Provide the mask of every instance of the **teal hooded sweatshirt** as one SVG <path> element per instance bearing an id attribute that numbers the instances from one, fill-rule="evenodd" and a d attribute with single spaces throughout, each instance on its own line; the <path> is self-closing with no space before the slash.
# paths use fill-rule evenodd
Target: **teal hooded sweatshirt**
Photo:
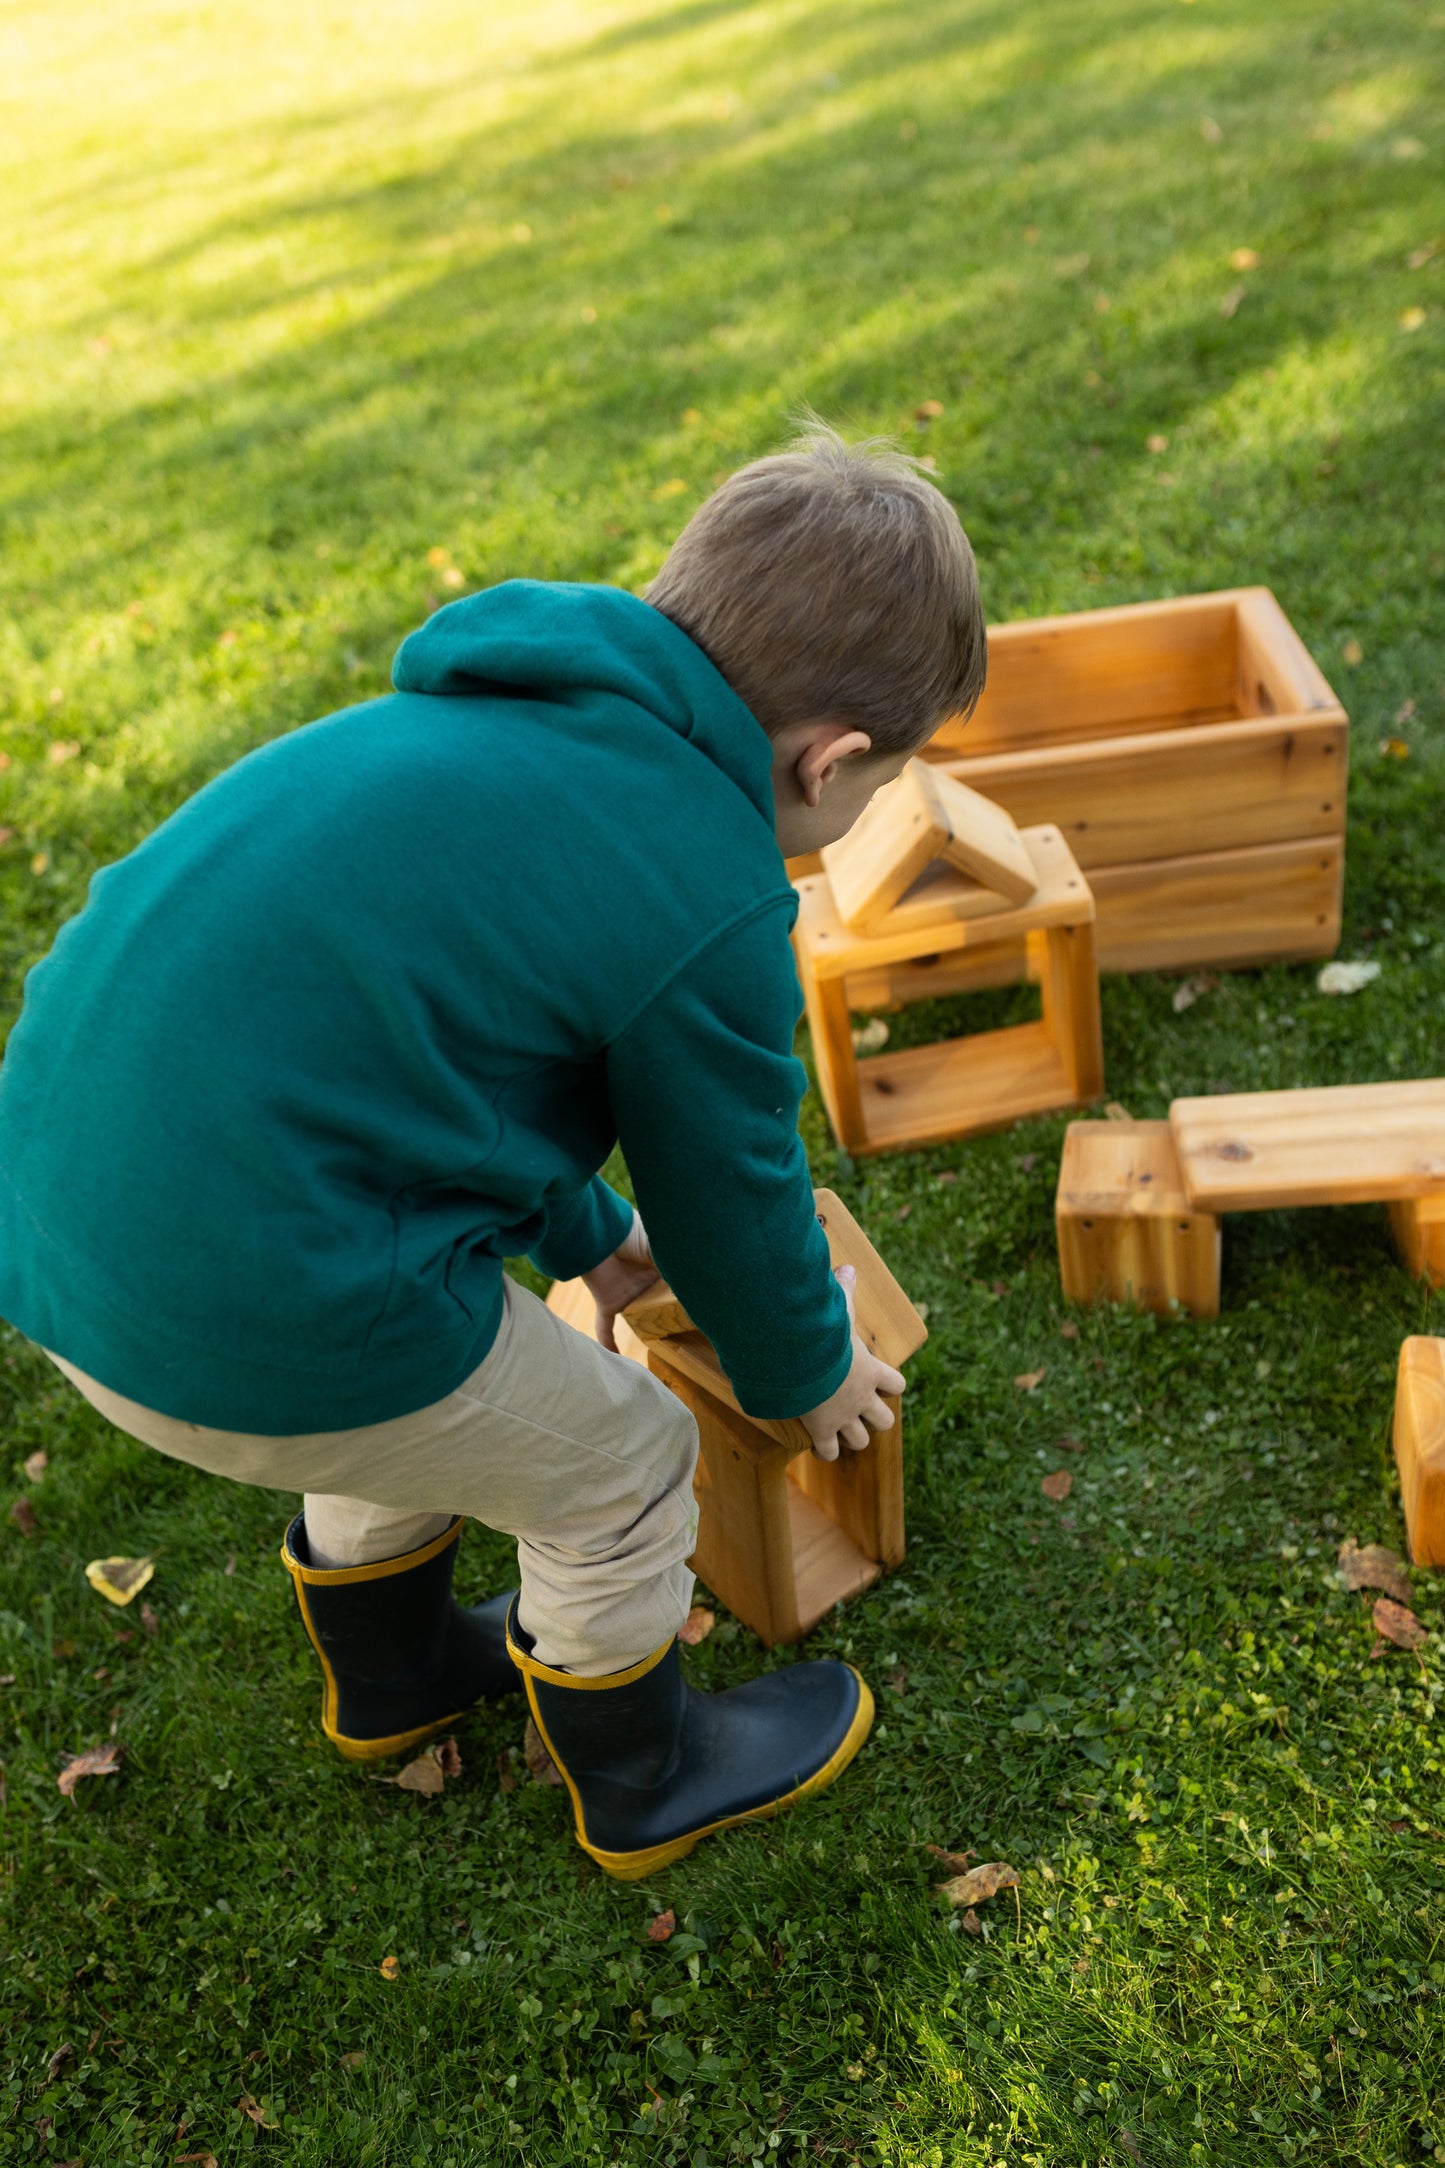
<path id="1" fill-rule="evenodd" d="M 791 1049 L 801 1003 L 788 939 L 796 908 L 774 834 L 768 737 L 701 650 L 656 610 L 620 590 L 517 581 L 443 608 L 398 651 L 392 694 L 326 717 L 256 750 L 199 792 L 126 858 L 96 875 L 85 906 L 32 973 L 0 1070 L 0 1316 L 121 1395 L 195 1424 L 281 1436 L 375 1424 L 442 1400 L 483 1360 L 501 1321 L 503 1258 L 523 1254 L 557 1278 L 590 1270 L 624 1239 L 632 1211 L 597 1172 L 619 1139 L 659 1267 L 717 1349 L 745 1410 L 797 1415 L 836 1391 L 850 1366 L 846 1309 L 816 1217 L 796 1119 L 805 1076 Z"/>

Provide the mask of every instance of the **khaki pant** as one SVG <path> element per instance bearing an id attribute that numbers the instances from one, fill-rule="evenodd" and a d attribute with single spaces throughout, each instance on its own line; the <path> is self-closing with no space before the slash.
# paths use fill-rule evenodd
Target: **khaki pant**
<path id="1" fill-rule="evenodd" d="M 118 1428 L 169 1456 L 239 1481 L 303 1493 L 308 1540 L 318 1566 L 365 1564 L 416 1548 L 461 1513 L 517 1537 L 521 1584 L 520 1621 L 542 1663 L 593 1677 L 627 1667 L 668 1641 L 687 1616 L 694 1579 L 685 1562 L 696 1544 L 697 1513 L 692 1491 L 698 1437 L 691 1415 L 638 1364 L 602 1350 L 508 1278 L 501 1331 L 481 1366 L 448 1398 L 405 1417 L 350 1430 L 278 1438 L 205 1428 L 145 1410 L 51 1355 L 68 1378 Z"/>

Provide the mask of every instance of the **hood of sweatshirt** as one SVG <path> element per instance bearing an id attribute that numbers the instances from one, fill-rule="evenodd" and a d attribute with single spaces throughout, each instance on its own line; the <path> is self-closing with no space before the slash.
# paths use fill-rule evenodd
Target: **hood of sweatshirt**
<path id="1" fill-rule="evenodd" d="M 696 642 L 638 596 L 603 585 L 512 580 L 443 607 L 404 641 L 395 658 L 392 678 L 397 691 L 459 697 L 538 698 L 594 712 L 598 692 L 622 697 L 692 744 L 740 787 L 770 824 L 774 815 L 770 741 L 757 720 Z"/>

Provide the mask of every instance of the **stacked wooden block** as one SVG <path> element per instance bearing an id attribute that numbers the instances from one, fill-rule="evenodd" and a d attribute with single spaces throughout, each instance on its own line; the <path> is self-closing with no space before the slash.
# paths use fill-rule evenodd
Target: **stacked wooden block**
<path id="1" fill-rule="evenodd" d="M 756 1419 L 742 1413 L 714 1350 L 668 1287 L 660 1283 L 625 1310 L 616 1331 L 620 1352 L 642 1362 L 689 1407 L 699 1425 L 700 1457 L 695 1486 L 700 1522 L 693 1569 L 726 1606 L 769 1645 L 797 1642 L 837 1603 L 858 1594 L 904 1556 L 901 1407 L 895 1399 L 893 1429 L 874 1435 L 867 1449 L 825 1463 L 812 1455 L 810 1436 L 801 1421 Z M 898 1368 L 927 1338 L 924 1322 L 838 1197 L 821 1189 L 814 1198 L 834 1266 L 855 1267 L 855 1329 L 880 1359 Z M 581 1280 L 554 1285 L 548 1307 L 582 1331 L 593 1332 L 592 1297 Z"/>
<path id="2" fill-rule="evenodd" d="M 857 1154 L 897 1150 L 1000 1126 L 1022 1115 L 1084 1103 L 1102 1092 L 1103 1076 L 1093 898 L 1057 827 L 1018 830 L 1005 812 L 942 771 L 915 760 L 872 803 L 849 835 L 823 853 L 820 871 L 799 881 L 800 908 L 795 941 L 820 1090 L 840 1146 Z M 1043 992 L 1039 1022 L 857 1060 L 850 1024 L 850 991 L 859 974 L 892 974 L 901 1000 L 934 992 L 927 972 L 907 973 L 919 957 L 1009 953 L 1022 942 Z"/>
<path id="3" fill-rule="evenodd" d="M 1237 1211 L 1377 1202 L 1387 1204 L 1398 1246 L 1410 1271 L 1445 1286 L 1445 1079 L 1177 1099 L 1166 1122 L 1073 1123 L 1067 1131 L 1055 1207 L 1063 1293 L 1075 1302 L 1110 1300 L 1162 1312 L 1178 1305 L 1198 1317 L 1214 1316 L 1220 1303 L 1221 1216 Z M 1402 1351 L 1395 1438 L 1412 1551 L 1418 1562 L 1445 1563 L 1445 1341 L 1412 1338 Z"/>

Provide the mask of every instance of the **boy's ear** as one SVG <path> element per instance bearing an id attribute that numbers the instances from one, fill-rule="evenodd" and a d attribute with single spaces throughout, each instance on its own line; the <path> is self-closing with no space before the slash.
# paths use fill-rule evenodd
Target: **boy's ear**
<path id="1" fill-rule="evenodd" d="M 832 778 L 840 762 L 848 757 L 865 754 L 871 749 L 871 739 L 864 731 L 837 724 L 825 723 L 817 725 L 804 744 L 795 764 L 795 771 L 801 796 L 808 807 L 815 808 L 820 804 L 823 789 Z"/>

